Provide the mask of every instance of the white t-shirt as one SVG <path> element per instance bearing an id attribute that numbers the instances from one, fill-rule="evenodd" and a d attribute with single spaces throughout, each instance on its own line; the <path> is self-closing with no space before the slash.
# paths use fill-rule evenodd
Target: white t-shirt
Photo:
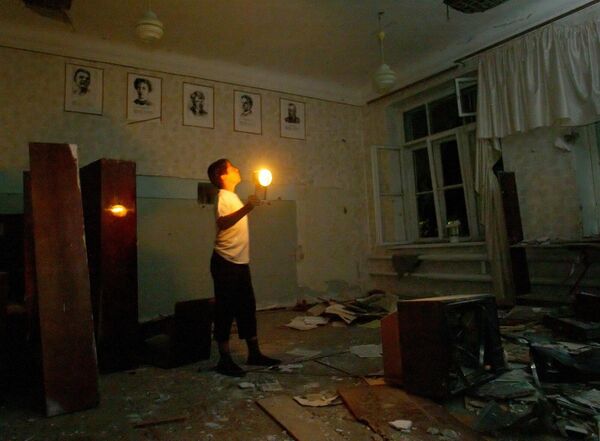
<path id="1" fill-rule="evenodd" d="M 225 230 L 217 230 L 214 250 L 225 259 L 236 264 L 249 264 L 249 241 L 248 218 L 246 215 L 231 227 Z M 216 219 L 222 216 L 228 215 L 242 208 L 243 204 L 235 193 L 221 188 L 218 193 L 215 213 Z"/>

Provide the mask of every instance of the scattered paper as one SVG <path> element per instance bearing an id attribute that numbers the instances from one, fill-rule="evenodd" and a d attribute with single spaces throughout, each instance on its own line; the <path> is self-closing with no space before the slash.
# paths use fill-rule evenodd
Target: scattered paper
<path id="1" fill-rule="evenodd" d="M 396 429 L 406 431 L 410 431 L 412 427 L 412 423 L 413 424 L 411 420 L 397 420 L 389 422 L 390 425 Z"/>
<path id="2" fill-rule="evenodd" d="M 289 364 L 281 365 L 277 366 L 278 370 L 281 372 L 289 373 L 293 372 L 294 369 L 299 369 L 303 368 L 303 365 L 298 363 L 296 364 Z"/>
<path id="3" fill-rule="evenodd" d="M 374 358 L 381 357 L 382 353 L 382 345 L 369 344 L 367 345 L 359 345 L 350 347 L 350 352 L 355 355 L 362 358 Z"/>
<path id="4" fill-rule="evenodd" d="M 264 392 L 269 392 L 282 391 L 283 387 L 281 385 L 278 381 L 278 380 L 271 378 L 264 378 L 259 384 L 260 390 Z"/>
<path id="5" fill-rule="evenodd" d="M 321 325 L 327 324 L 329 320 L 327 318 L 318 316 L 317 317 L 309 316 L 297 316 L 289 323 L 284 326 L 286 326 L 294 329 L 301 330 L 308 330 L 313 329 Z"/>
<path id="6" fill-rule="evenodd" d="M 300 357 L 307 358 L 311 358 L 316 356 L 320 354 L 322 352 L 319 350 L 314 350 L 298 348 L 295 348 L 291 350 L 286 352 L 288 354 Z"/>
<path id="7" fill-rule="evenodd" d="M 339 403 L 338 396 L 337 394 L 327 393 L 315 393 L 311 394 L 307 394 L 302 396 L 295 396 L 293 397 L 295 401 L 304 406 L 315 407 L 322 407 L 337 404 Z M 335 401 L 338 400 L 338 402 Z"/>
<path id="8" fill-rule="evenodd" d="M 344 307 L 342 304 L 334 303 L 329 306 L 325 309 L 325 313 L 329 314 L 336 315 L 342 319 L 342 320 L 348 324 L 352 323 L 356 319 L 356 315 Z"/>
<path id="9" fill-rule="evenodd" d="M 255 388 L 255 384 L 250 382 L 242 382 L 237 384 L 240 389 L 253 389 Z"/>

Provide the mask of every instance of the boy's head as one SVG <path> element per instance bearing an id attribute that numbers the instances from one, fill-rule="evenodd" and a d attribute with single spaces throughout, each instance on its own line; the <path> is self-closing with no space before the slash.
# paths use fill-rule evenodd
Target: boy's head
<path id="1" fill-rule="evenodd" d="M 221 176 L 227 174 L 227 169 L 230 162 L 227 158 L 222 158 L 209 165 L 207 172 L 210 182 L 218 188 L 222 188 L 223 184 Z"/>
<path id="2" fill-rule="evenodd" d="M 230 191 L 234 191 L 236 186 L 241 182 L 241 178 L 239 169 L 233 165 L 228 159 L 223 158 L 216 161 L 208 167 L 208 171 L 209 179 L 214 185 L 220 189 L 225 189 Z"/>

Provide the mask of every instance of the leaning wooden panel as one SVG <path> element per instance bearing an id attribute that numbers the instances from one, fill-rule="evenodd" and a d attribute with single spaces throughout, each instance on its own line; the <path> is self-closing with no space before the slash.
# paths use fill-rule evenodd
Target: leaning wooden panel
<path id="1" fill-rule="evenodd" d="M 47 415 L 51 416 L 89 408 L 98 404 L 98 374 L 93 329 L 88 268 L 84 235 L 83 215 L 78 173 L 76 146 L 64 144 L 29 143 L 30 157 L 31 201 L 33 227 L 37 290 L 42 351 L 43 380 Z"/>

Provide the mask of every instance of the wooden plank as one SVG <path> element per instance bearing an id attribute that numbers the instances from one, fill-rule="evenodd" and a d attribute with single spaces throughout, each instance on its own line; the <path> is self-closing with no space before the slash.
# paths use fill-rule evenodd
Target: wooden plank
<path id="1" fill-rule="evenodd" d="M 256 403 L 289 433 L 296 441 L 341 441 L 345 439 L 330 427 L 326 425 L 313 414 L 303 408 L 294 401 L 291 397 L 283 396 L 274 396 L 259 400 Z"/>
<path id="2" fill-rule="evenodd" d="M 30 159 L 31 201 L 35 258 L 35 266 L 42 352 L 42 365 L 46 412 L 50 416 L 86 409 L 99 404 L 98 377 L 93 329 L 89 279 L 84 234 L 83 214 L 77 164 L 76 145 L 32 143 L 29 145 Z"/>
<path id="3" fill-rule="evenodd" d="M 464 425 L 447 412 L 444 407 L 430 400 L 409 394 L 398 388 L 387 386 L 359 386 L 338 389 L 338 391 L 344 402 L 356 419 L 369 425 L 371 429 L 387 440 L 395 439 L 398 431 L 390 426 L 388 422 L 400 419 L 411 420 L 413 424 L 412 432 L 404 434 L 402 439 L 409 440 L 439 440 L 438 436 L 427 433 L 427 428 L 434 427 L 440 430 L 449 429 L 456 431 L 461 441 L 471 441 L 484 440 L 476 432 Z"/>

